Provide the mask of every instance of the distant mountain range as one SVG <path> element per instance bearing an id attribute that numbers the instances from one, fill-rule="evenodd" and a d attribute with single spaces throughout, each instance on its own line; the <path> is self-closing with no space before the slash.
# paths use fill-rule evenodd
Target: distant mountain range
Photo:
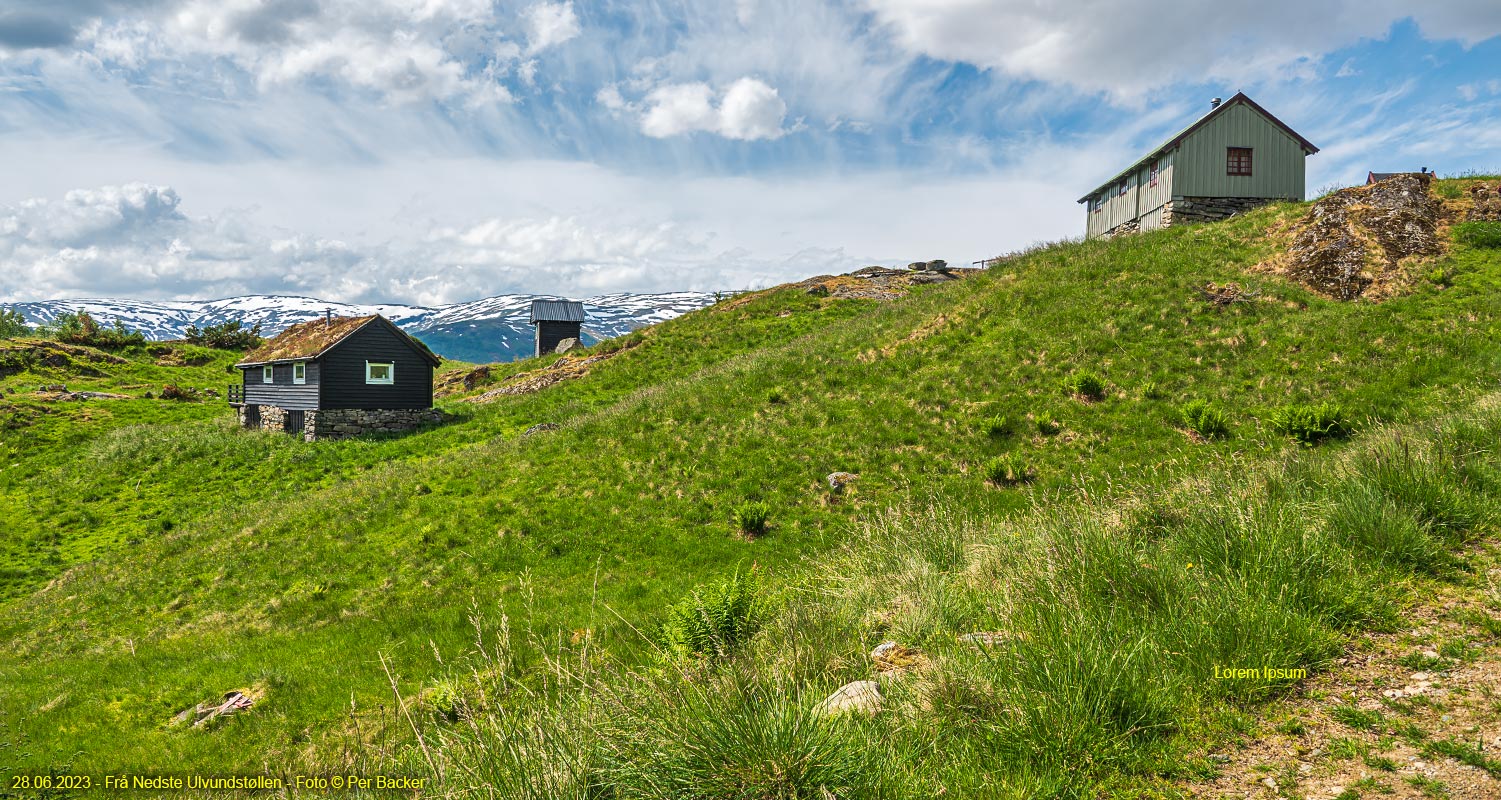
<path id="1" fill-rule="evenodd" d="M 56 300 L 7 304 L 34 325 L 50 322 L 62 313 L 85 311 L 105 325 L 118 321 L 154 340 L 182 339 L 189 325 L 203 326 L 237 319 L 248 325 L 261 324 L 262 335 L 271 336 L 296 323 L 322 317 L 327 310 L 337 317 L 381 314 L 447 358 L 483 363 L 513 360 L 531 355 L 534 346 L 529 317 L 531 301 L 542 295 L 504 295 L 463 303 L 434 307 L 347 304 L 295 296 L 258 295 L 207 301 L 142 301 L 107 299 Z M 699 291 L 658 294 L 612 294 L 585 299 L 584 342 L 619 336 L 639 327 L 666 320 L 713 303 L 716 295 Z"/>

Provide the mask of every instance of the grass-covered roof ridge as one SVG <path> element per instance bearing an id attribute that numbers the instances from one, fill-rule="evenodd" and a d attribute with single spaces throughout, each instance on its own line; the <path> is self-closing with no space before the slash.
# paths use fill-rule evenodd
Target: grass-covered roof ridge
<path id="1" fill-rule="evenodd" d="M 441 360 L 423 343 L 378 314 L 358 317 L 333 317 L 316 319 L 294 324 L 243 357 L 236 366 L 252 366 L 274 362 L 317 358 L 369 324 L 383 324 L 407 341 L 426 358 L 436 365 Z"/>

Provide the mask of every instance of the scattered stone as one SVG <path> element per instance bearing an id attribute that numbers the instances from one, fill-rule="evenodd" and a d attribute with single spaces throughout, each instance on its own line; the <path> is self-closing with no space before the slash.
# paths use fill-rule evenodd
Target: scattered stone
<path id="1" fill-rule="evenodd" d="M 826 478 L 831 491 L 837 494 L 842 493 L 846 487 L 852 483 L 858 478 L 858 474 L 838 471 L 829 474 Z"/>
<path id="2" fill-rule="evenodd" d="M 252 689 L 236 690 L 225 693 L 220 701 L 211 703 L 200 703 L 179 713 L 172 718 L 171 724 L 178 725 L 190 723 L 195 728 L 206 726 L 219 718 L 247 711 L 264 696 L 264 689 L 254 688 Z"/>
<path id="3" fill-rule="evenodd" d="M 991 631 L 983 631 L 964 634 L 957 637 L 960 642 L 974 645 L 983 648 L 988 648 L 998 646 L 1012 639 L 1011 635 L 1005 632 Z"/>
<path id="4" fill-rule="evenodd" d="M 523 432 L 522 436 L 529 436 L 543 432 L 557 430 L 560 426 L 555 423 L 540 423 L 530 427 Z"/>
<path id="5" fill-rule="evenodd" d="M 1276 780 L 1270 776 L 1260 781 L 1260 783 L 1274 793 L 1278 791 L 1278 784 Z"/>
<path id="6" fill-rule="evenodd" d="M 470 391 L 490 379 L 491 369 L 489 365 L 482 365 L 471 370 L 450 372 L 438 377 L 435 384 L 434 397 L 444 397 Z"/>
<path id="7" fill-rule="evenodd" d="M 925 656 L 918 650 L 910 648 L 893 641 L 880 643 L 870 654 L 877 674 L 900 674 L 916 670 L 926 662 Z"/>
<path id="8" fill-rule="evenodd" d="M 556 354 L 564 354 L 580 346 L 580 343 L 577 338 L 570 337 L 561 340 L 553 351 Z"/>
<path id="9" fill-rule="evenodd" d="M 928 268 L 927 262 L 913 262 L 908 264 L 908 269 L 914 271 L 922 271 Z"/>
<path id="10" fill-rule="evenodd" d="M 823 716 L 833 717 L 848 714 L 858 714 L 873 715 L 879 711 L 883 702 L 878 683 L 872 680 L 863 680 L 849 683 L 839 688 L 815 707 L 814 713 Z"/>
<path id="11" fill-rule="evenodd" d="M 1222 764 L 1230 763 L 1231 759 L 1227 754 L 1212 753 L 1208 755 L 1208 759 L 1211 763 Z"/>
<path id="12" fill-rule="evenodd" d="M 935 259 L 927 262 L 926 268 L 931 271 L 936 271 L 945 269 L 947 266 L 947 262 L 942 259 Z"/>

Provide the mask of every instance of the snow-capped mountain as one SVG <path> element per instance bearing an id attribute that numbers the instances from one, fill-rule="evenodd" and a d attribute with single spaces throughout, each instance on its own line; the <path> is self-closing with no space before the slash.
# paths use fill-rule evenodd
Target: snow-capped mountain
<path id="1" fill-rule="evenodd" d="M 436 307 L 346 304 L 305 297 L 261 295 L 206 301 L 142 301 L 111 299 L 58 300 L 7 304 L 34 325 L 47 323 L 64 313 L 86 312 L 105 325 L 119 322 L 155 340 L 181 339 L 189 325 L 203 326 L 236 319 L 248 326 L 260 324 L 263 336 L 271 336 L 294 324 L 332 314 L 336 316 L 361 316 L 379 313 L 416 336 L 443 357 L 479 362 L 509 361 L 532 354 L 533 332 L 529 323 L 530 301 L 542 296 L 516 294 Z M 608 338 L 712 304 L 716 295 L 699 291 L 658 294 L 612 294 L 585 299 L 585 342 Z"/>

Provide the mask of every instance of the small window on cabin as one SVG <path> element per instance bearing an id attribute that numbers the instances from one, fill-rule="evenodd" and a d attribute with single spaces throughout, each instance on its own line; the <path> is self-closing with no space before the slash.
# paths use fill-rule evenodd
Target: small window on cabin
<path id="1" fill-rule="evenodd" d="M 306 384 L 306 362 L 295 362 L 293 365 L 293 384 Z"/>
<path id="2" fill-rule="evenodd" d="M 262 367 L 262 382 L 267 384 L 274 383 L 274 366 L 269 364 Z"/>
<path id="3" fill-rule="evenodd" d="M 1126 178 L 1119 182 L 1117 189 L 1117 193 L 1119 196 L 1123 196 L 1127 193 L 1129 182 Z"/>
<path id="4" fill-rule="evenodd" d="M 1228 147 L 1227 152 L 1227 175 L 1234 176 L 1252 176 L 1252 148 Z"/>
<path id="5" fill-rule="evenodd" d="M 1154 160 L 1150 162 L 1149 171 L 1149 185 L 1153 187 L 1157 186 L 1159 177 L 1159 165 L 1158 161 Z"/>
<path id="6" fill-rule="evenodd" d="M 1091 208 L 1093 212 L 1099 212 L 1103 206 L 1103 195 L 1098 195 L 1091 199 Z"/>
<path id="7" fill-rule="evenodd" d="M 386 362 L 377 363 L 366 361 L 366 384 L 394 384 L 394 363 Z"/>

